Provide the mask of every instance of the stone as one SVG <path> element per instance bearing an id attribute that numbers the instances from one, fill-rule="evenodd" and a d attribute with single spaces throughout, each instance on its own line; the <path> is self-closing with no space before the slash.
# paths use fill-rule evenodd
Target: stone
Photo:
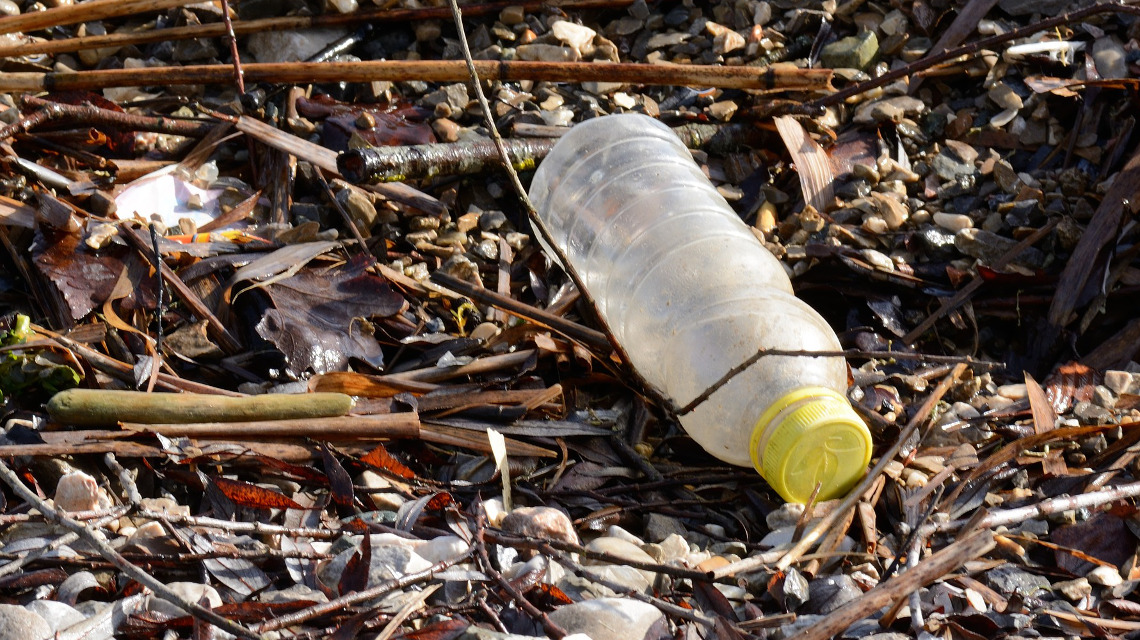
<path id="1" fill-rule="evenodd" d="M 990 569 L 985 575 L 986 584 L 1000 593 L 1005 594 L 1017 594 L 1024 598 L 1037 598 L 1050 590 L 1050 583 L 1046 578 L 1023 570 L 1013 565 L 1007 564 Z"/>
<path id="2" fill-rule="evenodd" d="M 512 26 L 523 23 L 526 16 L 524 7 L 518 5 L 506 7 L 500 12 L 499 19 L 504 25 Z"/>
<path id="3" fill-rule="evenodd" d="M 909 212 L 906 206 L 898 200 L 888 195 L 877 192 L 873 192 L 868 195 L 868 199 L 872 202 L 889 229 L 895 230 L 901 227 L 907 220 L 909 216 Z"/>
<path id="4" fill-rule="evenodd" d="M 1132 374 L 1124 371 L 1113 370 L 1109 370 L 1104 373 L 1104 385 L 1113 392 L 1118 395 L 1128 393 L 1132 393 L 1135 388 L 1135 382 Z"/>
<path id="5" fill-rule="evenodd" d="M 1113 587 L 1122 584 L 1123 580 L 1119 572 L 1114 566 L 1098 566 L 1085 576 L 1090 584 L 1108 587 Z"/>
<path id="6" fill-rule="evenodd" d="M 668 47 L 676 46 L 682 44 L 690 38 L 690 34 L 679 32 L 670 32 L 666 33 L 658 33 L 651 36 L 646 43 L 647 50 L 651 51 Z"/>
<path id="7" fill-rule="evenodd" d="M 457 536 L 439 536 L 416 548 L 416 554 L 433 564 L 457 558 L 466 553 L 470 546 L 467 542 Z"/>
<path id="8" fill-rule="evenodd" d="M 785 503 L 768 513 L 765 519 L 766 524 L 771 531 L 797 525 L 802 516 L 805 508 L 804 504 L 794 503 Z"/>
<path id="9" fill-rule="evenodd" d="M 412 547 L 422 546 L 423 542 L 410 540 L 391 534 L 371 534 L 371 559 L 367 587 L 374 586 L 384 581 L 401 577 L 406 574 L 426 570 L 433 564 L 415 553 Z M 351 546 L 319 565 L 318 575 L 325 585 L 335 589 L 348 562 L 358 550 L 361 540 L 361 536 L 353 536 L 349 541 Z"/>
<path id="10" fill-rule="evenodd" d="M 191 603 L 198 603 L 205 599 L 211 609 L 221 606 L 223 602 L 220 595 L 216 589 L 210 585 L 191 582 L 174 582 L 165 585 L 172 591 L 184 600 Z M 173 617 L 187 616 L 187 612 L 177 605 L 161 598 L 156 595 L 151 595 L 146 607 L 148 611 L 159 613 Z"/>
<path id="11" fill-rule="evenodd" d="M 973 227 L 973 221 L 969 216 L 962 214 L 958 214 L 939 212 L 933 215 L 933 221 L 937 226 L 954 233 Z"/>
<path id="12" fill-rule="evenodd" d="M 638 545 L 622 539 L 606 536 L 602 536 L 590 542 L 586 548 L 597 553 L 604 553 L 628 561 L 642 563 L 655 564 L 656 560 Z M 632 576 L 625 577 L 621 575 L 633 571 L 640 575 L 648 587 L 656 581 L 657 573 L 618 565 L 614 565 L 609 562 L 586 559 L 583 564 L 605 567 L 601 572 L 614 571 L 624 583 L 630 586 L 641 583 Z"/>
<path id="13" fill-rule="evenodd" d="M 993 264 L 1017 244 L 1017 241 L 982 229 L 967 228 L 955 233 L 955 246 L 964 254 L 975 258 L 987 264 Z M 1046 255 L 1040 250 L 1030 246 L 1013 259 L 1015 263 L 1034 268 L 1040 268 L 1044 266 Z"/>
<path id="14" fill-rule="evenodd" d="M 713 52 L 719 55 L 723 56 L 744 48 L 747 44 L 745 38 L 737 32 L 733 30 L 725 30 L 724 32 L 715 36 L 713 43 Z"/>
<path id="15" fill-rule="evenodd" d="M 593 54 L 595 48 L 593 42 L 597 33 L 591 28 L 565 20 L 558 20 L 551 25 L 551 33 L 563 44 L 577 51 L 579 55 L 584 58 Z"/>
<path id="16" fill-rule="evenodd" d="M 1020 110 L 1024 105 L 1022 98 L 1007 85 L 1003 82 L 999 82 L 987 92 L 987 97 L 996 104 L 1004 109 Z"/>
<path id="17" fill-rule="evenodd" d="M 111 503 L 110 499 L 100 487 L 92 476 L 80 471 L 73 471 L 61 477 L 58 482 L 54 498 L 56 507 L 68 512 L 89 511 L 109 507 Z"/>
<path id="18" fill-rule="evenodd" d="M 62 630 L 81 622 L 86 618 L 73 607 L 65 603 L 52 600 L 35 600 L 27 605 L 27 610 L 38 615 L 48 623 L 53 632 Z"/>
<path id="19" fill-rule="evenodd" d="M 0 0 L 0 15 L 4 15 L 11 16 L 20 15 L 20 7 L 12 0 Z"/>
<path id="20" fill-rule="evenodd" d="M 338 202 L 344 207 L 355 222 L 365 237 L 370 237 L 370 229 L 377 219 L 377 211 L 371 200 L 359 190 L 354 188 L 344 188 L 337 193 L 336 197 Z"/>
<path id="21" fill-rule="evenodd" d="M 814 579 L 809 584 L 809 597 L 806 612 L 814 614 L 828 614 L 843 605 L 861 596 L 863 592 L 852 578 L 845 574 L 838 574 Z"/>
<path id="22" fill-rule="evenodd" d="M 878 54 L 879 46 L 878 39 L 873 31 L 865 31 L 857 35 L 844 38 L 825 46 L 821 52 L 820 58 L 822 66 L 829 68 L 850 68 L 862 70 L 868 67 Z"/>
<path id="23" fill-rule="evenodd" d="M 1026 16 L 1039 13 L 1047 17 L 1059 15 L 1077 3 L 1073 0 L 999 0 L 998 7 L 1011 16 Z"/>
<path id="24" fill-rule="evenodd" d="M 1099 38 L 1092 44 L 1092 56 L 1098 73 L 1104 79 L 1115 79 L 1124 78 L 1129 76 L 1126 52 L 1120 40 L 1115 37 L 1109 36 Z"/>
<path id="25" fill-rule="evenodd" d="M 332 42 L 341 38 L 349 33 L 348 28 L 312 28 L 286 31 L 259 31 L 249 35 L 246 46 L 257 62 L 293 62 L 302 61 L 316 54 Z"/>
<path id="26" fill-rule="evenodd" d="M 563 511 L 550 507 L 520 507 L 513 510 L 503 518 L 500 526 L 506 532 L 529 537 L 557 540 L 579 545 L 579 539 L 570 519 Z"/>
<path id="27" fill-rule="evenodd" d="M 644 527 L 646 539 L 650 542 L 660 542 L 672 535 L 683 535 L 687 533 L 686 529 L 677 518 L 656 513 L 651 513 L 646 517 Z"/>
<path id="28" fill-rule="evenodd" d="M 23 607 L 7 604 L 0 604 L 0 640 L 46 640 L 54 636 L 54 631 L 47 621 L 37 614 Z"/>
<path id="29" fill-rule="evenodd" d="M 658 546 L 661 550 L 665 561 L 673 560 L 685 557 L 690 553 L 690 545 L 681 535 L 675 534 L 671 534 L 659 542 Z"/>
<path id="30" fill-rule="evenodd" d="M 1053 584 L 1053 590 L 1072 602 L 1076 602 L 1092 594 L 1092 588 L 1091 584 L 1087 578 L 1082 577 L 1073 580 L 1058 582 Z"/>
<path id="31" fill-rule="evenodd" d="M 442 33 L 442 28 L 439 20 L 424 20 L 416 23 L 414 31 L 416 41 L 426 43 L 435 41 L 441 37 Z"/>
<path id="32" fill-rule="evenodd" d="M 653 605 L 626 598 L 599 598 L 560 607 L 550 614 L 550 620 L 571 634 L 583 633 L 593 640 L 666 640 L 672 637 L 669 626 L 662 613 Z"/>
<path id="33" fill-rule="evenodd" d="M 647 542 L 618 525 L 611 525 L 607 528 L 606 535 L 608 536 L 624 540 L 638 546 L 644 546 Z"/>
<path id="34" fill-rule="evenodd" d="M 462 83 L 453 83 L 444 86 L 424 96 L 423 101 L 424 104 L 435 109 L 440 103 L 446 103 L 451 110 L 452 114 L 464 111 L 470 101 L 470 97 L 466 84 Z"/>
<path id="35" fill-rule="evenodd" d="M 943 180 L 952 181 L 961 177 L 972 176 L 976 170 L 972 163 L 967 163 L 956 157 L 944 152 L 936 155 L 932 163 L 932 167 L 937 176 Z"/>
<path id="36" fill-rule="evenodd" d="M 888 272 L 895 270 L 895 265 L 893 260 L 885 254 L 875 249 L 864 249 L 859 252 L 866 262 L 875 267 Z"/>
<path id="37" fill-rule="evenodd" d="M 561 62 L 575 62 L 580 60 L 581 56 L 578 51 L 569 47 L 537 43 L 521 45 L 515 49 L 519 60 L 528 61 Z"/>

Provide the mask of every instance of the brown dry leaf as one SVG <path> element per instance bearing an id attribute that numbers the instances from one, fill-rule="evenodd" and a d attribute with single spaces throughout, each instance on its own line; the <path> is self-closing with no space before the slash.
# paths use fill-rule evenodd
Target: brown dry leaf
<path id="1" fill-rule="evenodd" d="M 1095 371 L 1089 367 L 1078 362 L 1072 361 L 1059 367 L 1045 382 L 1046 397 L 1053 408 L 1058 414 L 1064 413 L 1077 402 L 1086 401 L 1092 398 L 1097 376 Z"/>
<path id="2" fill-rule="evenodd" d="M 402 463 L 389 453 L 383 445 L 377 445 L 374 449 L 361 458 L 361 462 L 380 470 L 400 478 L 407 479 L 413 479 L 416 475 L 414 471 Z"/>
<path id="3" fill-rule="evenodd" d="M 124 267 L 122 257 L 127 251 L 121 248 L 111 248 L 95 254 L 84 245 L 79 234 L 50 232 L 38 233 L 32 251 L 33 261 L 37 268 L 55 285 L 67 303 L 73 321 L 79 321 L 109 297 Z"/>
<path id="4" fill-rule="evenodd" d="M 1057 415 L 1045 392 L 1029 372 L 1023 372 L 1033 418 L 1034 433 L 1041 434 L 1056 427 Z"/>
<path id="5" fill-rule="evenodd" d="M 307 369 L 319 374 L 347 369 L 350 359 L 361 360 L 374 367 L 382 366 L 384 358 L 379 344 L 373 336 L 367 319 L 374 317 L 387 317 L 399 312 L 406 303 L 403 297 L 393 291 L 383 279 L 365 271 L 366 264 L 354 261 L 341 268 L 320 272 L 308 269 L 266 287 L 274 308 L 267 309 L 256 331 L 283 352 L 291 370 L 300 377 Z"/>
<path id="6" fill-rule="evenodd" d="M 211 479 L 220 491 L 235 504 L 240 506 L 263 509 L 301 509 L 302 507 L 294 501 L 280 493 L 246 482 L 220 477 L 215 477 Z"/>

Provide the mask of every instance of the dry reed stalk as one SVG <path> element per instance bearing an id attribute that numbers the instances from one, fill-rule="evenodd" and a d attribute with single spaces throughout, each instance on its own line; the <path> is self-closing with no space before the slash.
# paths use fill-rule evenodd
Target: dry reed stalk
<path id="1" fill-rule="evenodd" d="M 94 21 L 146 12 L 154 12 L 190 4 L 198 0 L 93 0 L 85 3 L 57 7 L 44 11 L 0 18 L 0 34 L 35 31 L 57 26 Z"/>
<path id="2" fill-rule="evenodd" d="M 166 41 L 176 41 L 197 38 L 223 37 L 228 33 L 223 22 L 214 23 L 172 28 L 43 41 L 0 47 L 0 57 L 13 57 L 40 54 L 51 54 L 99 48 L 118 47 Z M 450 17 L 448 7 L 423 7 L 415 9 L 374 9 L 345 14 L 329 14 L 317 16 L 291 16 L 232 22 L 233 32 L 237 36 L 260 32 L 283 31 L 316 27 L 355 25 L 372 22 L 407 22 Z M 528 11 L 556 5 L 563 10 L 583 10 L 607 8 L 618 8 L 632 4 L 632 0 L 571 0 L 563 2 L 548 2 L 544 0 L 508 1 L 472 4 L 464 9 L 470 17 L 496 13 L 509 6 L 521 6 Z M 189 4 L 188 0 L 177 4 Z"/>
<path id="3" fill-rule="evenodd" d="M 342 416 L 319 418 L 244 421 L 240 422 L 211 422 L 180 424 L 154 424 L 131 422 L 122 422 L 122 428 L 132 432 L 151 432 L 170 437 L 198 437 L 239 439 L 284 438 L 311 438 L 315 440 L 335 440 L 373 438 L 395 439 L 420 437 L 420 422 L 416 412 L 386 414 Z"/>
<path id="4" fill-rule="evenodd" d="M 503 61 L 474 61 L 481 79 L 494 81 L 613 82 L 642 85 L 666 85 L 747 89 L 765 92 L 792 91 L 832 91 L 832 69 L 802 69 L 788 66 L 746 67 L 627 63 Z M 464 61 L 436 60 L 399 61 L 401 60 L 319 63 L 253 63 L 243 66 L 245 81 L 251 82 L 298 84 L 330 82 L 364 82 L 418 80 L 428 82 L 463 82 L 469 79 Z M 229 65 L 197 65 L 193 66 L 98 70 L 67 72 L 14 72 L 0 75 L 0 92 L 22 92 L 92 90 L 113 87 L 163 85 L 222 84 L 232 81 L 233 67 Z"/>

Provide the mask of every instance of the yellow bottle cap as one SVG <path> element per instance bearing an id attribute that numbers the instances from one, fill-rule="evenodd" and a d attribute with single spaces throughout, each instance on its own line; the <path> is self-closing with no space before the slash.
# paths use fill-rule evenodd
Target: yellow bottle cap
<path id="1" fill-rule="evenodd" d="M 787 393 L 771 405 L 756 423 L 752 433 L 750 445 L 752 463 L 763 477 L 788 502 L 806 503 L 817 485 L 821 487 L 815 500 L 820 501 L 841 497 L 851 490 L 864 475 L 871 457 L 872 441 L 868 428 L 843 395 L 824 387 L 805 387 Z"/>

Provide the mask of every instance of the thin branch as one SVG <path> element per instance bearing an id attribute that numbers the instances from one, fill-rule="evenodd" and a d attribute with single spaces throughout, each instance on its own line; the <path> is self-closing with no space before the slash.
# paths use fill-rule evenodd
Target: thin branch
<path id="1" fill-rule="evenodd" d="M 775 565 L 780 570 L 784 570 L 796 561 L 825 533 L 845 516 L 869 489 L 915 432 L 930 418 L 933 409 L 966 368 L 966 364 L 958 364 L 939 384 L 916 410 L 908 423 L 901 431 L 891 446 L 881 456 L 878 462 L 852 491 L 807 534 L 794 546 L 783 554 Z M 772 554 L 761 554 L 716 569 L 713 573 L 716 579 L 756 570 L 771 564 Z"/>
<path id="2" fill-rule="evenodd" d="M 824 640 L 838 636 L 851 625 L 890 604 L 935 581 L 968 561 L 983 555 L 993 548 L 995 544 L 992 532 L 980 531 L 969 537 L 955 542 L 912 568 L 897 578 L 880 584 L 870 591 L 831 612 L 821 621 L 796 634 L 797 640 Z"/>
<path id="3" fill-rule="evenodd" d="M 385 581 L 373 587 L 336 598 L 327 602 L 318 604 L 299 611 L 284 615 L 262 623 L 255 628 L 261 633 L 282 629 L 318 617 L 339 611 L 349 606 L 376 599 L 394 591 L 404 589 L 413 585 L 433 579 L 435 575 L 464 560 L 473 552 L 470 546 L 466 552 L 450 559 L 439 562 L 422 571 L 407 574 L 399 578 Z"/>
<path id="4" fill-rule="evenodd" d="M 138 14 L 144 12 L 155 12 L 171 8 L 191 4 L 197 0 L 94 0 L 79 4 L 58 6 L 44 11 L 27 13 L 0 18 L 0 34 L 35 31 L 82 22 L 92 22 L 108 18 Z"/>
<path id="5" fill-rule="evenodd" d="M 100 555 L 118 569 L 163 599 L 169 601 L 197 618 L 204 620 L 240 637 L 260 640 L 262 636 L 244 626 L 223 617 L 197 604 L 185 600 L 161 582 L 127 560 L 86 526 L 52 507 L 25 486 L 18 476 L 0 459 L 0 478 L 20 497 L 31 504 L 49 520 L 62 526 L 75 534 L 85 542 L 97 550 Z"/>
<path id="6" fill-rule="evenodd" d="M 190 39 L 220 37 L 227 35 L 227 26 L 222 22 L 124 33 L 68 38 L 0 46 L 0 58 L 79 51 L 85 49 L 112 48 L 159 42 L 170 42 Z M 242 35 L 263 32 L 302 30 L 307 28 L 352 25 L 370 22 L 390 23 L 395 22 L 410 22 L 451 17 L 448 6 L 407 9 L 378 8 L 345 14 L 333 12 L 315 16 L 291 16 L 239 21 L 232 24 L 234 35 Z M 561 2 L 544 0 L 501 0 L 470 5 L 466 9 L 469 15 L 492 15 L 509 6 L 520 6 L 529 11 L 555 6 L 567 10 L 612 9 L 629 5 L 634 0 L 565 0 Z M 34 14 L 42 20 L 49 19 L 45 16 L 55 9 Z M 105 0 L 108 5 L 120 5 L 118 0 Z M 147 2 L 148 7 L 155 7 L 157 3 Z M 83 4 L 91 7 L 91 1 Z M 180 4 L 189 4 L 192 0 Z"/>
<path id="7" fill-rule="evenodd" d="M 473 63 L 481 78 L 502 81 L 590 82 L 597 81 L 652 85 L 730 88 L 775 92 L 782 91 L 831 91 L 832 70 L 826 69 L 734 67 L 693 65 L 659 65 L 644 63 L 497 61 L 480 60 Z M 381 80 L 397 81 L 458 82 L 468 79 L 468 70 L 462 61 L 439 60 L 387 61 L 370 61 L 307 63 L 252 63 L 243 65 L 246 82 L 294 84 L 333 82 L 363 83 Z M 233 66 L 219 64 L 64 72 L 7 72 L 0 76 L 0 91 L 21 92 L 91 90 L 109 87 L 165 85 L 223 84 L 232 80 Z"/>

